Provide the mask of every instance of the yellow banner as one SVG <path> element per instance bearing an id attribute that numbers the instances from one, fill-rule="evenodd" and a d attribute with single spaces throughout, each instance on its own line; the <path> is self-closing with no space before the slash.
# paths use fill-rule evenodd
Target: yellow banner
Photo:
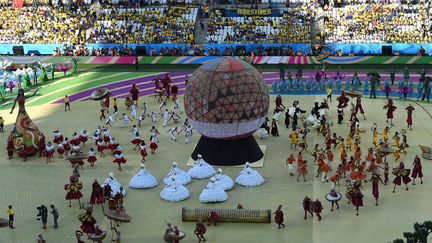
<path id="1" fill-rule="evenodd" d="M 237 14 L 240 15 L 259 15 L 263 16 L 266 15 L 270 15 L 272 14 L 272 10 L 270 9 L 239 9 L 241 8 L 237 9 Z"/>

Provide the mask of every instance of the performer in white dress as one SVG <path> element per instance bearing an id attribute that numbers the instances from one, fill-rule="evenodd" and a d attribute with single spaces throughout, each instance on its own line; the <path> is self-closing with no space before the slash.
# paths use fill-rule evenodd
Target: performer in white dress
<path id="1" fill-rule="evenodd" d="M 142 163 L 139 172 L 133 176 L 129 183 L 129 187 L 139 189 L 143 189 L 157 187 L 158 183 L 157 179 L 149 172 L 145 169 L 145 165 Z"/>
<path id="2" fill-rule="evenodd" d="M 149 116 L 148 111 L 149 111 L 148 108 L 147 104 L 144 102 L 143 103 L 143 111 L 142 116 L 147 117 L 145 116 Z"/>
<path id="3" fill-rule="evenodd" d="M 152 123 L 157 122 L 157 120 L 160 115 L 160 113 L 152 111 L 151 114 L 152 122 L 154 122 Z"/>
<path id="4" fill-rule="evenodd" d="M 132 104 L 131 107 L 131 115 L 135 120 L 137 117 L 137 109 L 135 104 Z"/>
<path id="5" fill-rule="evenodd" d="M 111 191 L 111 196 L 115 196 L 118 192 L 121 192 L 124 197 L 126 195 L 126 191 L 122 186 L 117 180 L 114 176 L 114 174 L 115 173 L 111 172 L 109 173 L 109 177 L 105 180 L 103 185 L 101 186 L 103 187 L 107 184 L 109 184 L 111 188 L 112 192 Z M 122 187 L 122 191 L 121 189 Z"/>
<path id="6" fill-rule="evenodd" d="M 216 172 L 215 170 L 211 165 L 204 161 L 204 160 L 200 154 L 197 155 L 198 158 L 194 165 L 187 173 L 191 178 L 196 179 L 204 179 L 209 178 L 216 174 Z"/>
<path id="7" fill-rule="evenodd" d="M 178 127 L 174 127 L 170 129 L 166 132 L 169 133 L 171 135 L 171 139 L 176 142 L 177 140 L 176 141 L 176 136 L 179 132 L 178 131 Z"/>
<path id="8" fill-rule="evenodd" d="M 192 137 L 193 133 L 192 129 L 193 130 L 191 126 L 190 125 L 186 128 L 185 133 L 185 144 L 188 144 L 192 142 Z"/>
<path id="9" fill-rule="evenodd" d="M 175 110 L 172 110 L 171 114 L 170 112 L 170 116 L 169 120 L 171 120 L 171 118 L 174 122 L 175 123 L 179 123 L 180 119 L 181 119 L 179 115 L 177 114 Z"/>
<path id="10" fill-rule="evenodd" d="M 235 179 L 235 183 L 242 186 L 249 187 L 254 187 L 262 185 L 265 181 L 258 171 L 255 170 L 250 167 L 249 162 L 246 162 L 246 163 L 243 169 L 239 174 L 239 176 Z"/>
<path id="11" fill-rule="evenodd" d="M 117 112 L 115 112 L 111 115 L 109 115 L 106 121 L 106 125 L 108 125 L 112 126 L 110 123 L 115 120 L 115 118 L 117 114 Z"/>
<path id="12" fill-rule="evenodd" d="M 121 127 L 127 127 L 129 125 L 130 121 L 131 120 L 129 116 L 125 114 L 124 113 L 122 119 L 122 123 Z"/>
<path id="13" fill-rule="evenodd" d="M 190 194 L 187 188 L 182 185 L 182 184 L 177 182 L 175 177 L 170 178 L 170 180 L 171 180 L 160 193 L 160 197 L 164 200 L 171 202 L 175 202 L 182 201 L 186 199 L 190 196 Z"/>
<path id="14" fill-rule="evenodd" d="M 163 127 L 165 127 L 168 123 L 170 117 L 169 114 L 168 109 L 166 109 L 163 113 Z"/>
<path id="15" fill-rule="evenodd" d="M 234 185 L 234 181 L 228 176 L 224 174 L 221 168 L 220 167 L 217 171 L 217 173 L 211 178 L 215 178 L 214 184 L 226 191 L 232 189 Z M 210 185 L 210 182 L 209 183 Z"/>
<path id="16" fill-rule="evenodd" d="M 202 203 L 206 203 L 223 202 L 227 200 L 228 196 L 226 192 L 221 188 L 217 185 L 215 184 L 216 178 L 212 177 L 206 187 L 201 193 L 199 197 L 199 201 Z"/>
<path id="17" fill-rule="evenodd" d="M 169 173 L 165 176 L 164 181 L 165 184 L 167 185 L 171 183 L 172 182 L 172 178 L 175 177 L 177 182 L 177 184 L 185 185 L 191 182 L 192 180 L 192 178 L 184 171 L 179 168 L 177 162 L 173 162 L 173 165 Z"/>

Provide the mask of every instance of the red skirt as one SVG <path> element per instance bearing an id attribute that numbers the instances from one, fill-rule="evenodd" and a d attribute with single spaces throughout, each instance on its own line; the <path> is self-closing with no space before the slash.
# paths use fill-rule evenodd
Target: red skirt
<path id="1" fill-rule="evenodd" d="M 70 149 L 71 149 L 69 144 L 65 144 L 64 147 L 65 152 L 66 151 L 70 151 Z"/>
<path id="2" fill-rule="evenodd" d="M 8 157 L 12 157 L 14 152 L 14 150 L 12 150 L 8 149 L 8 151 L 7 149 Z"/>
<path id="3" fill-rule="evenodd" d="M 108 136 L 103 136 L 103 140 L 106 144 L 107 143 L 110 141 L 110 137 Z"/>
<path id="4" fill-rule="evenodd" d="M 359 207 L 363 206 L 363 201 L 362 199 L 363 195 L 359 194 L 360 195 L 356 195 L 352 196 L 351 200 L 352 204 L 356 207 Z"/>
<path id="5" fill-rule="evenodd" d="M 54 151 L 45 151 L 45 153 L 44 153 L 47 158 L 53 157 L 52 156 L 54 153 Z"/>
<path id="6" fill-rule="evenodd" d="M 155 143 L 150 143 L 150 148 L 154 150 L 158 148 L 158 145 Z"/>
<path id="7" fill-rule="evenodd" d="M 113 150 L 114 150 L 119 146 L 116 144 L 108 144 L 108 149 Z"/>
<path id="8" fill-rule="evenodd" d="M 80 143 L 81 142 L 77 139 L 73 139 L 72 141 L 71 139 L 69 143 L 75 146 L 79 145 Z"/>
<path id="9" fill-rule="evenodd" d="M 86 143 L 84 142 L 88 141 L 88 137 L 80 136 L 79 137 L 79 141 L 83 143 Z"/>
<path id="10" fill-rule="evenodd" d="M 145 151 L 147 150 L 141 150 L 140 153 L 143 158 L 144 158 L 149 154 Z"/>
<path id="11" fill-rule="evenodd" d="M 93 163 L 97 161 L 97 160 L 96 156 L 89 156 L 87 160 L 89 163 Z"/>
<path id="12" fill-rule="evenodd" d="M 115 163 L 122 164 L 126 163 L 126 159 L 124 158 L 117 158 L 112 162 Z"/>
<path id="13" fill-rule="evenodd" d="M 378 199 L 379 197 L 379 188 L 378 183 L 372 183 L 372 193 L 374 197 L 374 198 Z"/>
<path id="14" fill-rule="evenodd" d="M 94 234 L 96 231 L 94 224 L 84 223 L 80 226 L 80 228 L 82 231 L 83 232 L 89 234 Z"/>
<path id="15" fill-rule="evenodd" d="M 401 185 L 402 181 L 403 181 L 404 184 L 408 184 L 411 180 L 408 176 L 402 176 L 404 177 L 398 176 L 393 180 L 393 183 L 397 185 Z"/>
<path id="16" fill-rule="evenodd" d="M 413 124 L 412 120 L 412 116 L 408 116 L 407 120 L 406 120 L 408 125 L 412 125 Z"/>
<path id="17" fill-rule="evenodd" d="M 58 148 L 57 151 L 58 154 L 63 155 L 65 151 L 64 148 Z"/>
<path id="18" fill-rule="evenodd" d="M 83 196 L 81 192 L 79 191 L 68 191 L 65 197 L 67 201 L 68 200 L 75 200 L 79 199 Z"/>
<path id="19" fill-rule="evenodd" d="M 387 111 L 386 116 L 387 114 L 387 119 L 393 119 L 394 115 L 393 117 L 393 111 Z"/>
<path id="20" fill-rule="evenodd" d="M 423 177 L 422 169 L 417 168 L 419 167 L 414 166 L 411 177 L 416 178 L 418 177 L 421 178 Z"/>
<path id="21" fill-rule="evenodd" d="M 106 146 L 102 145 L 98 145 L 97 148 L 98 153 L 99 152 L 103 152 L 106 148 Z"/>
<path id="22" fill-rule="evenodd" d="M 63 136 L 62 135 L 58 137 L 55 137 L 53 140 L 53 142 L 58 144 L 59 143 L 63 142 Z"/>
<path id="23" fill-rule="evenodd" d="M 135 139 L 130 142 L 135 145 L 138 145 L 142 143 L 142 140 L 138 138 Z"/>
<path id="24" fill-rule="evenodd" d="M 94 193 L 92 192 L 90 200 L 91 205 L 92 204 L 103 204 L 105 202 L 103 194 Z"/>

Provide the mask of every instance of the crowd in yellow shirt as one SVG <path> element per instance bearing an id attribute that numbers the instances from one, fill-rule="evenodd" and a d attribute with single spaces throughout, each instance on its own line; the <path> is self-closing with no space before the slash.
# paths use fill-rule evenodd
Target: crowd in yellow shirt
<path id="1" fill-rule="evenodd" d="M 206 41 L 208 43 L 306 43 L 310 42 L 311 34 L 311 21 L 310 23 L 311 10 L 306 7 L 302 5 L 297 8 L 292 8 L 289 10 L 289 14 L 285 13 L 278 17 L 262 16 L 251 16 L 229 17 L 225 17 L 221 12 L 217 10 L 211 14 Z"/>

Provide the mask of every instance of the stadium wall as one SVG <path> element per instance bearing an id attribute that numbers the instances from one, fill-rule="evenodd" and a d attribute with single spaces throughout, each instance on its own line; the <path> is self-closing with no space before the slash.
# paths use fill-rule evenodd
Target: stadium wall
<path id="1" fill-rule="evenodd" d="M 333 53 L 339 50 L 346 54 L 351 53 L 358 55 L 381 55 L 382 46 L 391 46 L 394 54 L 397 50 L 402 55 L 416 55 L 421 46 L 425 49 L 427 54 L 432 54 L 432 44 L 421 44 L 414 43 L 410 44 L 327 44 L 325 49 Z M 206 44 L 204 47 L 205 51 L 209 51 L 211 49 L 218 49 L 222 54 L 226 47 L 230 48 L 245 47 L 247 53 L 255 51 L 260 47 L 265 49 L 269 47 L 271 48 L 275 47 L 277 48 L 283 46 L 290 47 L 295 51 L 300 51 L 304 53 L 310 53 L 310 44 Z M 13 46 L 23 46 L 24 54 L 28 55 L 33 53 L 37 55 L 52 55 L 57 48 L 63 50 L 63 44 L 0 44 L 0 55 L 13 55 Z M 185 54 L 192 50 L 190 45 L 186 44 L 127 44 L 128 47 L 130 47 L 135 50 L 137 46 L 146 46 L 146 53 L 149 54 L 152 49 L 158 54 L 162 48 L 181 48 Z M 97 49 L 106 47 L 111 48 L 115 47 L 119 48 L 126 45 L 126 44 L 89 44 L 85 45 L 91 50 L 93 48 Z"/>

